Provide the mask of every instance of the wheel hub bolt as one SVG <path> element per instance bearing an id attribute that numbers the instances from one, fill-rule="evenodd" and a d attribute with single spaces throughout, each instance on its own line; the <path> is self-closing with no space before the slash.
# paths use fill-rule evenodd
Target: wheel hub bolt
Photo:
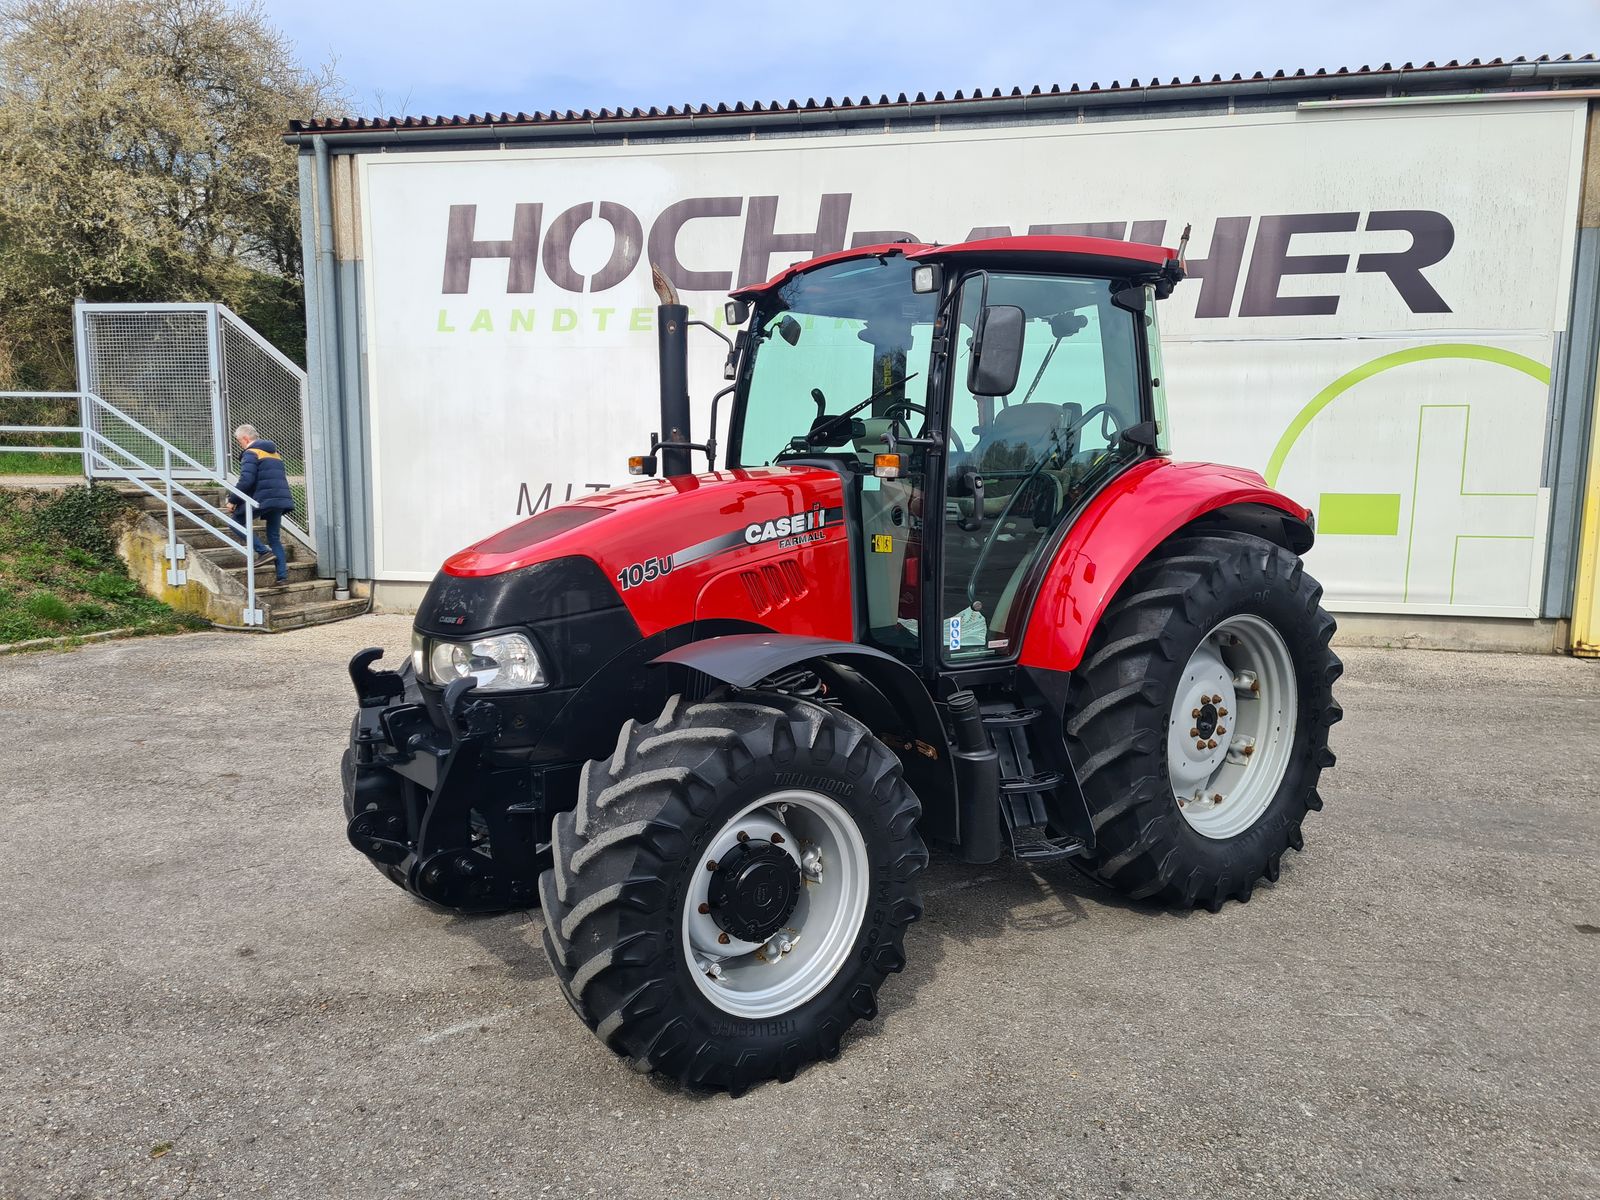
<path id="1" fill-rule="evenodd" d="M 757 952 L 757 956 L 767 963 L 774 963 L 793 949 L 794 941 L 788 935 L 781 933 L 776 935 L 771 939 Z"/>
<path id="2" fill-rule="evenodd" d="M 814 880 L 820 879 L 823 867 L 821 851 L 813 847 L 806 850 L 802 856 L 801 863 L 802 872 L 807 877 Z"/>
<path id="3" fill-rule="evenodd" d="M 1218 804 L 1222 803 L 1224 798 L 1220 792 L 1213 795 L 1212 800 L 1214 804 Z"/>
<path id="4" fill-rule="evenodd" d="M 1207 741 L 1206 746 L 1209 749 L 1215 748 L 1217 745 L 1216 739 L 1211 739 Z"/>

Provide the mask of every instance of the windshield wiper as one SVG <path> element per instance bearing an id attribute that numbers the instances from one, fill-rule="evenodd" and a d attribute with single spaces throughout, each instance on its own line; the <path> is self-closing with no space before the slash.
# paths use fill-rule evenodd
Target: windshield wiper
<path id="1" fill-rule="evenodd" d="M 920 372 L 914 372 L 904 377 L 892 381 L 875 391 L 861 402 L 844 412 L 836 415 L 816 424 L 805 436 L 805 441 L 809 444 L 825 445 L 830 442 L 840 423 L 848 420 L 893 389 L 902 386 L 919 376 Z M 818 389 L 813 389 L 813 399 L 817 398 L 819 393 Z"/>

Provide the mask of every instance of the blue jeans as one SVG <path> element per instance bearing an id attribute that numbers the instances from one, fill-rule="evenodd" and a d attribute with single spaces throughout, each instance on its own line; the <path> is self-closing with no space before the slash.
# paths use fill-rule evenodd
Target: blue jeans
<path id="1" fill-rule="evenodd" d="M 257 515 L 264 521 L 266 543 L 258 535 L 254 538 L 256 554 L 272 553 L 275 560 L 277 581 L 281 582 L 287 579 L 286 553 L 281 540 L 281 524 L 284 512 L 275 510 L 258 511 Z"/>

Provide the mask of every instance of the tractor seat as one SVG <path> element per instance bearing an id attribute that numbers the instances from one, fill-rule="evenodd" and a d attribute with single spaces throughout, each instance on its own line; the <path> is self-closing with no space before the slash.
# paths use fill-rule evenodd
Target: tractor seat
<path id="1" fill-rule="evenodd" d="M 987 453 L 992 447 L 1003 445 L 1022 445 L 1035 455 L 1044 451 L 1052 430 L 1067 426 L 1081 415 L 1081 406 L 1075 403 L 1059 404 L 1025 402 L 1012 405 L 997 412 L 992 421 L 978 429 L 979 436 L 970 453 L 970 460 L 976 464 L 983 464 Z"/>

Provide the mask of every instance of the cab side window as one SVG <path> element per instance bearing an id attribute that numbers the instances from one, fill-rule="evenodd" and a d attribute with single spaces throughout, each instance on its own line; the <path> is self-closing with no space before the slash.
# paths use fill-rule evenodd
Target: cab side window
<path id="1" fill-rule="evenodd" d="M 1056 527 L 1092 489 L 1140 452 L 1121 433 L 1143 420 L 1135 315 L 1110 303 L 1114 288 L 1106 280 L 991 273 L 985 298 L 981 278 L 963 285 L 955 343 L 948 465 L 941 645 L 948 662 L 1014 653 L 1026 604 L 1018 601 L 1025 579 Z M 967 388 L 974 329 L 983 303 L 1019 306 L 1025 314 L 1022 365 L 1015 388 L 1006 396 L 975 396 Z"/>

